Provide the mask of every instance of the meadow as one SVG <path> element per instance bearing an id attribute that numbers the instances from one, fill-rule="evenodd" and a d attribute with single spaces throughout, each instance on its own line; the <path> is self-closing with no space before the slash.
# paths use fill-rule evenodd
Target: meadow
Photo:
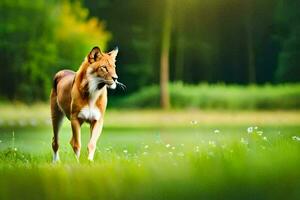
<path id="1" fill-rule="evenodd" d="M 150 110 L 107 110 L 104 129 L 99 141 L 94 163 L 87 162 L 87 155 L 86 146 L 89 135 L 88 126 L 84 125 L 82 131 L 83 142 L 82 155 L 78 164 L 68 142 L 71 136 L 71 131 L 67 119 L 64 123 L 60 135 L 60 146 L 61 162 L 57 164 L 51 164 L 51 140 L 52 134 L 48 106 L 43 104 L 37 104 L 32 106 L 1 104 L 0 111 L 0 199 L 185 199 L 298 199 L 300 194 L 300 111 L 247 111 L 175 110 L 170 111 Z"/>

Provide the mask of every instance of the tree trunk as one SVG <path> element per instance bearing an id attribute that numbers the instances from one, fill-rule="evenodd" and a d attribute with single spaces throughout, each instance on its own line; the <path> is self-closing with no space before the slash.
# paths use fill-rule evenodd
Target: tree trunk
<path id="1" fill-rule="evenodd" d="M 160 64 L 160 99 L 161 107 L 164 109 L 169 109 L 170 107 L 170 101 L 168 84 L 169 82 L 169 56 L 170 50 L 171 34 L 172 14 L 172 0 L 166 0 L 163 26 L 162 39 L 161 53 Z"/>

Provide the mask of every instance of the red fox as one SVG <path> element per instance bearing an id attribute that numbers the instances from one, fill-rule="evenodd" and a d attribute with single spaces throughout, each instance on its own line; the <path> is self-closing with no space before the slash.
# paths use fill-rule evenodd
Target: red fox
<path id="1" fill-rule="evenodd" d="M 103 123 L 103 119 L 107 104 L 107 88 L 114 89 L 116 88 L 118 83 L 121 87 L 125 87 L 124 85 L 117 81 L 118 77 L 116 73 L 116 67 L 115 63 L 118 52 L 118 47 L 108 53 L 102 53 L 99 47 L 94 47 L 82 63 L 77 72 L 66 70 L 59 71 L 55 76 L 53 86 L 50 97 L 52 123 L 54 136 L 53 137 L 52 145 L 53 151 L 53 162 L 59 161 L 59 155 L 58 151 L 59 145 L 58 139 L 59 129 L 62 121 L 65 115 L 70 120 L 72 129 L 72 137 L 70 143 L 78 160 L 79 160 L 81 147 L 81 136 L 80 129 L 83 122 L 86 122 L 90 124 L 90 139 L 88 145 L 88 159 L 93 162 L 97 141 L 102 131 Z"/>

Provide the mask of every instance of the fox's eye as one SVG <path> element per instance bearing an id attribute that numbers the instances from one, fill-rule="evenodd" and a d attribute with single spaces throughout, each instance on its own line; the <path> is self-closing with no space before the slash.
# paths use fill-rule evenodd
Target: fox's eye
<path id="1" fill-rule="evenodd" d="M 106 66 L 101 66 L 101 70 L 105 72 L 108 72 L 108 70 Z"/>

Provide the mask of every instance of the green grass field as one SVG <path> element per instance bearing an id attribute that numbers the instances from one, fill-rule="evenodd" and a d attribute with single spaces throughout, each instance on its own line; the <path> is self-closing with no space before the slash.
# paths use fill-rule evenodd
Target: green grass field
<path id="1" fill-rule="evenodd" d="M 126 111 L 108 110 L 105 121 L 105 126 L 99 141 L 94 163 L 88 163 L 86 146 L 89 135 L 87 125 L 83 126 L 82 133 L 83 145 L 80 163 L 77 163 L 68 142 L 71 136 L 71 130 L 67 121 L 62 126 L 60 148 L 61 160 L 59 164 L 51 164 L 51 127 L 49 123 L 48 108 L 43 105 L 36 105 L 31 107 L 4 105 L 0 105 L 0 199 L 299 199 L 300 193 L 300 111 L 251 111 L 243 112 L 239 111 L 229 112 L 200 111 L 194 110 L 164 112 L 160 111 Z"/>

